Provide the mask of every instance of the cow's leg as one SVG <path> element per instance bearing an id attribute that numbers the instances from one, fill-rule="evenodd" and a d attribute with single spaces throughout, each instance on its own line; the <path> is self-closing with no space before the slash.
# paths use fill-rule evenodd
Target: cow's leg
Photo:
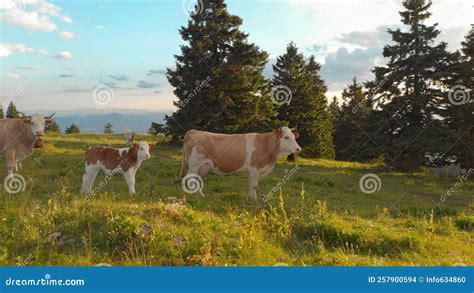
<path id="1" fill-rule="evenodd" d="M 135 174 L 134 170 L 130 169 L 128 171 L 123 173 L 128 186 L 129 192 L 132 196 L 133 195 L 136 193 L 135 188 Z"/>
<path id="2" fill-rule="evenodd" d="M 256 191 L 258 185 L 259 173 L 257 169 L 255 168 L 251 168 L 249 171 L 249 197 L 255 200 L 256 200 L 257 196 Z"/>
<path id="3" fill-rule="evenodd" d="M 7 167 L 8 176 L 13 175 L 14 171 L 14 170 L 16 167 L 16 161 L 15 152 L 14 150 L 12 151 L 6 151 L 4 155 Z"/>
<path id="4" fill-rule="evenodd" d="M 22 168 L 22 161 L 21 160 L 17 160 L 17 166 L 18 170 L 21 170 Z"/>
<path id="5" fill-rule="evenodd" d="M 81 194 L 85 195 L 86 194 L 90 194 L 92 189 L 93 184 L 98 173 L 99 172 L 100 168 L 94 165 L 87 165 L 85 169 L 85 173 L 83 176 L 83 182 L 81 192 Z"/>

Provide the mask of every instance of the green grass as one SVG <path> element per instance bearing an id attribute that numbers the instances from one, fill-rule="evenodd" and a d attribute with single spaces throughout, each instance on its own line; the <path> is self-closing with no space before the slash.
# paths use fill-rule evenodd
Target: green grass
<path id="1" fill-rule="evenodd" d="M 439 198 L 455 183 L 457 179 L 439 179 L 425 172 L 411 174 L 391 173 L 381 165 L 321 160 L 298 159 L 299 168 L 268 201 L 262 197 L 272 190 L 295 165 L 281 160 L 270 175 L 259 184 L 257 203 L 247 198 L 247 179 L 245 174 L 228 176 L 211 175 L 204 187 L 205 198 L 187 194 L 181 189 L 180 164 L 180 149 L 161 145 L 152 151 L 152 159 L 143 163 L 137 175 L 137 196 L 131 197 L 127 192 L 127 187 L 121 175 L 114 178 L 93 198 L 84 198 L 79 194 L 84 168 L 83 153 L 91 145 L 108 145 L 123 147 L 122 135 L 103 135 L 83 134 L 64 136 L 49 134 L 46 139 L 47 146 L 24 161 L 21 172 L 27 183 L 25 191 L 15 194 L 7 194 L 2 188 L 0 192 L 0 265 L 95 265 L 101 263 L 116 265 L 274 265 L 474 265 L 474 253 L 472 246 L 474 218 L 472 214 L 474 182 L 469 179 L 443 203 Z M 359 179 L 366 173 L 379 174 L 382 184 L 380 191 L 365 195 L 359 188 Z M 0 177 L 7 176 L 3 157 L 0 161 Z M 95 187 L 106 177 L 99 175 Z M 152 137 L 141 137 L 151 142 L 157 139 Z"/>

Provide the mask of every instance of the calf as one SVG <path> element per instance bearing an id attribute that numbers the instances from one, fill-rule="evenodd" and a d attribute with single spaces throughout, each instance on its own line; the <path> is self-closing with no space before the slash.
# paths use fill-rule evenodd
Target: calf
<path id="1" fill-rule="evenodd" d="M 213 133 L 195 130 L 191 130 L 186 133 L 184 138 L 183 153 L 181 172 L 181 176 L 186 175 L 186 167 L 188 167 L 188 174 L 197 174 L 205 179 L 209 171 L 222 175 L 239 172 L 248 172 L 249 176 L 249 196 L 256 200 L 256 190 L 259 180 L 263 178 L 272 171 L 277 160 L 280 155 L 289 155 L 293 153 L 300 153 L 302 149 L 295 140 L 300 136 L 297 132 L 293 131 L 286 126 L 269 133 L 255 133 L 230 135 Z M 203 196 L 202 191 L 198 192 Z"/>
<path id="2" fill-rule="evenodd" d="M 81 194 L 90 194 L 95 179 L 97 174 L 100 170 L 104 171 L 107 175 L 114 175 L 121 172 L 124 176 L 127 183 L 130 194 L 135 194 L 135 175 L 142 161 L 150 158 L 149 150 L 153 148 L 156 144 L 148 144 L 142 141 L 134 144 L 131 147 L 118 149 L 108 147 L 96 146 L 91 147 L 86 151 L 85 158 L 85 175 L 84 173 Z"/>
<path id="3" fill-rule="evenodd" d="M 135 136 L 133 131 L 128 129 L 124 131 L 124 138 L 126 145 L 131 146 L 133 144 L 134 140 L 134 136 Z"/>

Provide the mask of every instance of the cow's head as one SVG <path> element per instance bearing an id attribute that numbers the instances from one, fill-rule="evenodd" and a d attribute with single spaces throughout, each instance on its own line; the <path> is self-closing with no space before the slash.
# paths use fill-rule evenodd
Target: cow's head
<path id="1" fill-rule="evenodd" d="M 274 130 L 274 135 L 279 139 L 280 143 L 280 148 L 279 150 L 281 154 L 288 155 L 295 153 L 299 153 L 303 150 L 302 149 L 295 140 L 299 138 L 299 133 L 287 127 L 282 127 Z"/>
<path id="2" fill-rule="evenodd" d="M 132 146 L 136 148 L 137 148 L 137 159 L 140 161 L 145 160 L 151 158 L 151 156 L 149 152 L 150 150 L 151 149 L 155 147 L 155 144 L 148 144 L 147 142 L 141 141 L 138 143 L 136 143 Z"/>
<path id="3" fill-rule="evenodd" d="M 46 125 L 50 125 L 54 123 L 55 122 L 51 119 L 54 114 L 54 113 L 48 117 L 45 117 L 39 114 L 34 114 L 30 116 L 25 116 L 22 118 L 25 123 L 27 123 L 30 128 L 31 132 L 39 139 L 43 138 L 44 133 L 44 129 Z"/>

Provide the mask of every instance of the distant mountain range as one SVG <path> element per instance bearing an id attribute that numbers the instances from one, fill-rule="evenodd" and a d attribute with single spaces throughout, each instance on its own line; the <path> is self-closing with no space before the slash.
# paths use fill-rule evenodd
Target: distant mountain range
<path id="1" fill-rule="evenodd" d="M 104 127 L 107 122 L 111 123 L 115 132 L 122 132 L 126 129 L 130 129 L 138 133 L 143 133 L 148 130 L 152 122 L 160 123 L 164 123 L 165 115 L 169 115 L 173 112 L 172 110 L 166 111 L 130 110 L 132 109 L 108 109 L 104 110 L 98 109 L 78 109 L 73 111 L 53 110 L 48 110 L 28 111 L 27 114 L 36 113 L 34 112 L 41 113 L 45 115 L 55 112 L 54 119 L 59 126 L 62 132 L 73 123 L 79 126 L 81 132 L 100 133 L 104 132 Z"/>

